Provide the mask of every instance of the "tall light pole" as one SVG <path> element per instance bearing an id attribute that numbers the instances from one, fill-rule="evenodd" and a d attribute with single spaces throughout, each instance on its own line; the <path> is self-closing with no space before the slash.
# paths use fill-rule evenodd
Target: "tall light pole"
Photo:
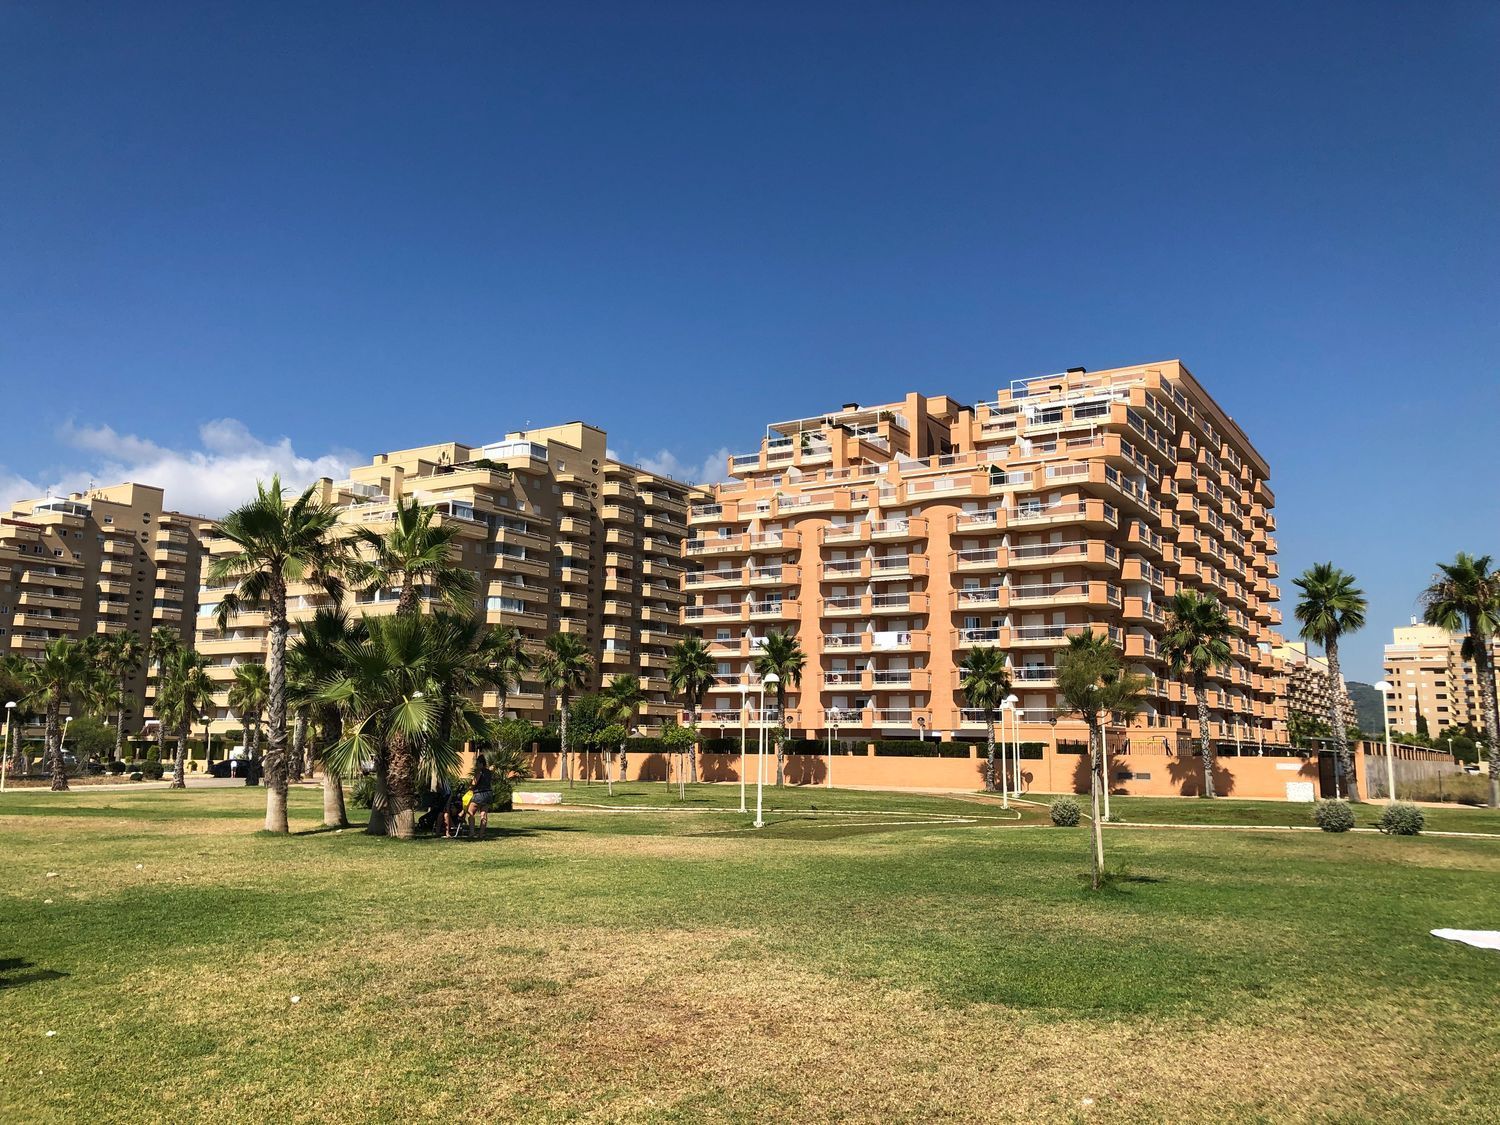
<path id="1" fill-rule="evenodd" d="M 1387 699 L 1387 693 L 1392 689 L 1392 685 L 1386 680 L 1382 680 L 1373 685 L 1381 694 L 1382 700 L 1382 710 L 1386 756 L 1386 767 L 1388 787 L 1388 803 L 1393 803 L 1395 799 L 1395 786 L 1392 747 Z"/>
<path id="2" fill-rule="evenodd" d="M 1007 776 L 1009 753 L 1009 745 L 1007 737 L 1006 717 L 1013 712 L 1014 706 L 1010 701 L 1010 696 L 1000 704 L 1000 711 L 1001 721 L 1000 726 L 1001 738 L 1000 755 L 1001 775 L 1002 807 L 1009 809 L 1009 782 Z"/>
<path id="3" fill-rule="evenodd" d="M 740 730 L 741 738 L 739 772 L 740 806 L 739 811 L 742 815 L 747 812 L 746 799 L 746 727 L 749 692 L 748 685 L 741 683 L 740 688 L 741 697 L 740 722 Z"/>
<path id="4" fill-rule="evenodd" d="M 831 775 L 832 771 L 833 745 L 837 727 L 837 709 L 829 708 L 826 715 L 829 725 L 826 776 L 826 788 L 832 788 Z"/>
<path id="5" fill-rule="evenodd" d="M 1015 795 L 1018 799 L 1021 795 L 1020 772 L 1019 729 L 1021 713 L 1019 706 L 1019 698 L 1013 693 L 1007 695 L 1005 702 L 1011 707 L 1012 767 L 1010 779 L 1014 788 Z"/>
<path id="6" fill-rule="evenodd" d="M 0 792 L 5 791 L 6 773 L 11 755 L 12 725 L 14 711 L 17 706 L 17 701 L 10 701 L 5 704 L 6 713 L 5 732 L 5 744 L 3 750 L 0 750 Z"/>
<path id="7" fill-rule="evenodd" d="M 779 676 L 773 672 L 765 675 L 761 680 L 759 686 L 759 715 L 761 726 L 758 743 L 757 784 L 757 806 L 754 827 L 764 828 L 763 810 L 764 762 L 768 731 L 765 712 L 765 691 L 768 686 L 774 688 L 780 681 Z"/>

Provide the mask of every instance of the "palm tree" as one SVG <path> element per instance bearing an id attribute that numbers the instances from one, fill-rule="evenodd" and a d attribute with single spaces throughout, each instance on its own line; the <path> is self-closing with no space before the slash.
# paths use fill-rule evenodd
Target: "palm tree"
<path id="1" fill-rule="evenodd" d="M 509 693 L 519 689 L 522 675 L 533 667 L 531 657 L 524 645 L 524 637 L 514 625 L 502 624 L 492 628 L 484 641 L 483 649 L 488 661 L 487 683 L 495 689 L 498 697 L 497 718 L 505 719 Z"/>
<path id="2" fill-rule="evenodd" d="M 315 498 L 315 486 L 307 488 L 289 505 L 278 475 L 269 486 L 257 483 L 257 497 L 229 513 L 219 526 L 219 535 L 233 543 L 236 549 L 211 561 L 206 584 L 211 586 L 234 585 L 234 589 L 222 597 L 218 606 L 218 625 L 223 630 L 239 611 L 264 607 L 269 617 L 268 676 L 268 748 L 263 765 L 267 788 L 266 831 L 288 834 L 287 805 L 288 779 L 287 740 L 286 650 L 289 628 L 287 609 L 288 587 L 295 582 L 315 583 L 337 601 L 344 590 L 339 573 L 343 559 L 332 534 L 336 519 L 335 511 Z"/>
<path id="3" fill-rule="evenodd" d="M 1008 673 L 1005 655 L 995 648 L 977 648 L 970 650 L 960 666 L 960 687 L 968 707 L 982 711 L 985 717 L 987 736 L 987 755 L 985 773 L 985 788 L 992 792 L 996 787 L 995 761 L 996 757 L 995 712 L 1011 693 L 1012 683 Z"/>
<path id="4" fill-rule="evenodd" d="M 789 686 L 798 686 L 807 660 L 794 633 L 770 631 L 766 636 L 755 664 L 756 671 L 763 677 L 773 673 L 777 675 L 778 681 L 775 686 L 779 724 L 776 734 L 776 786 L 782 786 L 784 777 L 784 744 L 786 732 L 786 694 Z"/>
<path id="5" fill-rule="evenodd" d="M 621 674 L 613 677 L 603 694 L 604 709 L 612 722 L 619 725 L 622 733 L 619 742 L 619 780 L 625 781 L 627 771 L 625 739 L 635 722 L 645 696 L 638 677 L 632 674 Z M 610 783 L 609 790 L 612 796 L 613 760 L 606 769 L 606 780 Z"/>
<path id="6" fill-rule="evenodd" d="M 1333 733 L 1339 769 L 1349 801 L 1359 802 L 1358 784 L 1343 718 L 1346 693 L 1339 662 L 1339 643 L 1342 636 L 1356 632 L 1364 627 L 1367 604 L 1363 591 L 1356 586 L 1353 576 L 1337 568 L 1331 562 L 1315 564 L 1293 581 L 1301 592 L 1294 614 L 1300 625 L 1300 636 L 1323 646 L 1329 667 L 1330 727 Z"/>
<path id="7" fill-rule="evenodd" d="M 246 662 L 238 665 L 233 669 L 234 680 L 229 689 L 227 701 L 229 708 L 240 716 L 241 722 L 245 726 L 249 753 L 252 759 L 258 755 L 261 717 L 269 697 L 269 675 L 265 665 L 257 662 Z"/>
<path id="8" fill-rule="evenodd" d="M 114 760 L 121 760 L 123 756 L 125 704 L 129 679 L 141 665 L 145 652 L 145 647 L 140 637 L 133 632 L 127 631 L 112 635 L 104 644 L 101 663 L 106 672 L 114 678 L 116 688 L 115 733 Z"/>
<path id="9" fill-rule="evenodd" d="M 297 709 L 299 722 L 305 723 L 310 714 L 317 717 L 317 735 L 312 746 L 312 756 L 323 768 L 324 826 L 340 828 L 349 826 L 340 772 L 331 765 L 329 751 L 342 737 L 340 713 L 337 706 L 318 697 L 325 684 L 337 678 L 345 668 L 344 653 L 366 639 L 362 622 L 352 622 L 342 610 L 334 607 L 320 607 L 311 619 L 299 622 L 298 635 L 288 649 L 288 690 L 290 704 Z"/>
<path id="10" fill-rule="evenodd" d="M 171 788 L 185 788 L 185 760 L 186 742 L 191 728 L 201 717 L 206 707 L 211 701 L 215 688 L 206 670 L 208 663 L 207 658 L 193 650 L 181 650 L 170 661 L 164 678 L 166 694 L 164 705 L 161 709 L 164 723 L 169 716 L 176 729 L 176 747 Z"/>
<path id="11" fill-rule="evenodd" d="M 364 527 L 355 533 L 350 545 L 366 549 L 364 556 L 350 563 L 351 582 L 366 593 L 393 586 L 401 588 L 397 612 L 404 616 L 420 612 L 419 587 L 429 584 L 440 599 L 457 608 L 466 608 L 478 585 L 474 574 L 451 559 L 460 542 L 461 530 L 457 524 L 443 523 L 436 507 L 422 505 L 416 500 L 404 501 L 397 499 L 391 527 L 383 533 Z"/>
<path id="12" fill-rule="evenodd" d="M 1091 834 L 1091 885 L 1097 891 L 1104 862 L 1100 796 L 1104 783 L 1102 723 L 1106 716 L 1126 717 L 1138 710 L 1146 680 L 1124 670 L 1123 657 L 1119 648 L 1100 635 L 1091 632 L 1069 636 L 1067 648 L 1058 657 L 1056 675 L 1059 704 L 1062 708 L 1080 714 L 1088 727 L 1090 752 Z"/>
<path id="13" fill-rule="evenodd" d="M 165 688 L 165 669 L 183 648 L 180 632 L 167 626 L 158 626 L 153 630 L 147 643 L 147 657 L 152 668 L 155 687 L 155 701 L 153 707 L 157 724 L 157 741 L 158 761 L 165 760 L 165 745 L 167 725 L 161 714 Z"/>
<path id="14" fill-rule="evenodd" d="M 572 691 L 586 685 L 591 669 L 591 659 L 584 645 L 573 634 L 559 633 L 548 637 L 545 642 L 545 649 L 538 666 L 539 678 L 546 689 L 557 694 L 561 716 L 560 730 L 561 742 L 561 778 L 571 782 L 569 766 L 568 711 Z"/>
<path id="15" fill-rule="evenodd" d="M 1460 551 L 1452 563 L 1439 564 L 1439 571 L 1422 595 L 1425 622 L 1455 632 L 1462 628 L 1465 634 L 1461 655 L 1473 662 L 1479 683 L 1480 705 L 1489 748 L 1490 808 L 1500 807 L 1500 717 L 1497 713 L 1495 670 L 1491 647 L 1493 638 L 1500 632 L 1500 571 L 1493 570 L 1491 556 L 1476 557 Z"/>
<path id="16" fill-rule="evenodd" d="M 60 719 L 62 706 L 82 686 L 90 671 L 86 650 L 77 642 L 67 638 L 58 638 L 48 643 L 39 658 L 28 662 L 26 670 L 26 695 L 23 702 L 42 711 L 44 718 L 44 747 L 51 774 L 51 790 L 64 792 L 69 788 L 63 756 Z"/>
<path id="17" fill-rule="evenodd" d="M 702 717 L 698 714 L 707 691 L 716 683 L 715 664 L 707 646 L 699 636 L 689 636 L 678 642 L 674 647 L 669 658 L 668 679 L 672 688 L 683 696 L 691 725 Z M 689 781 L 697 782 L 697 759 L 692 747 L 688 749 L 689 761 Z"/>
<path id="18" fill-rule="evenodd" d="M 1238 634 L 1217 598 L 1191 590 L 1181 590 L 1170 599 L 1165 630 L 1160 647 L 1171 673 L 1181 678 L 1191 675 L 1196 705 L 1203 770 L 1203 797 L 1215 797 L 1214 778 L 1215 759 L 1210 734 L 1206 678 L 1213 669 L 1230 665 L 1232 658 L 1230 640 Z"/>
<path id="19" fill-rule="evenodd" d="M 444 678 L 455 659 L 444 621 L 429 616 L 399 615 L 364 620 L 365 639 L 342 646 L 343 670 L 325 683 L 318 700 L 341 708 L 344 734 L 326 756 L 330 767 L 347 773 L 367 758 L 385 762 L 389 834 L 401 840 L 415 836 L 416 788 L 457 774 L 459 761 L 453 737 L 485 737 L 490 726 L 477 709 L 458 696 L 449 711 L 450 735 L 442 735 L 445 689 Z"/>

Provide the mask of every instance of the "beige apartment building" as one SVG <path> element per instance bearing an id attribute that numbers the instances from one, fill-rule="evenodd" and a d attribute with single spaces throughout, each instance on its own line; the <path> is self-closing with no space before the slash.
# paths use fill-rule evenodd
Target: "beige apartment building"
<path id="1" fill-rule="evenodd" d="M 677 711 L 666 676 L 669 651 L 685 634 L 679 618 L 683 604 L 681 551 L 688 503 L 708 496 L 704 489 L 613 460 L 607 453 L 605 432 L 580 422 L 511 433 L 502 441 L 476 446 L 450 442 L 380 455 L 342 481 L 322 480 L 317 484 L 323 499 L 336 507 L 342 528 L 386 528 L 398 500 L 418 499 L 461 528 L 461 560 L 479 581 L 478 607 L 488 624 L 513 624 L 536 648 L 552 632 L 575 633 L 594 655 L 594 688 L 621 672 L 639 675 L 648 700 L 642 711 L 642 729 L 650 729 Z M 197 628 L 197 647 L 211 659 L 210 673 L 223 689 L 215 698 L 214 730 L 240 727 L 225 698 L 237 663 L 264 660 L 269 621 L 263 612 L 241 613 L 221 633 L 215 617 L 223 589 L 203 588 Z M 540 723 L 553 705 L 533 680 L 507 698 L 507 711 Z M 345 604 L 352 614 L 394 613 L 398 591 L 384 590 L 349 597 Z M 310 617 L 326 600 L 318 591 L 305 587 L 292 590 L 292 621 Z M 231 543 L 210 538 L 210 552 L 228 551 Z M 482 701 L 491 710 L 499 703 L 491 692 Z"/>
<path id="2" fill-rule="evenodd" d="M 1159 649 L 1166 599 L 1181 587 L 1218 595 L 1239 631 L 1230 666 L 1211 675 L 1207 701 L 1217 737 L 1262 744 L 1285 743 L 1284 674 L 1278 657 L 1275 521 L 1268 466 L 1247 437 L 1178 361 L 1014 381 L 992 400 L 967 406 L 950 397 L 915 394 L 873 407 L 849 403 L 825 413 L 769 425 L 757 450 L 730 458 L 731 481 L 690 509 L 684 621 L 711 641 L 721 677 L 706 708 L 705 726 L 731 735 L 741 724 L 742 691 L 768 631 L 795 633 L 808 662 L 800 683 L 788 696 L 788 726 L 808 736 L 980 737 L 985 716 L 965 705 L 958 668 L 970 648 L 990 645 L 1007 653 L 1020 709 L 1022 739 L 1054 744 L 1083 738 L 1080 720 L 1060 709 L 1055 687 L 1056 658 L 1071 634 L 1092 630 L 1119 644 L 1131 668 L 1148 677 L 1147 701 L 1128 736 L 1165 749 L 1195 714 L 1192 689 L 1168 677 Z"/>
<path id="3" fill-rule="evenodd" d="M 1419 624 L 1414 617 L 1409 625 L 1393 628 L 1393 641 L 1384 648 L 1384 675 L 1391 688 L 1386 697 L 1386 708 L 1392 732 L 1418 733 L 1419 718 L 1424 719 L 1429 735 L 1436 737 L 1444 727 L 1466 725 L 1482 727 L 1481 704 L 1476 667 L 1462 656 L 1463 636 L 1434 626 Z M 1492 638 L 1491 646 L 1497 666 L 1500 670 L 1500 638 Z"/>
<path id="4" fill-rule="evenodd" d="M 212 521 L 164 509 L 162 489 L 128 482 L 72 494 L 18 502 L 0 521 L 0 639 L 9 653 L 35 658 L 52 639 L 134 632 L 145 641 L 156 626 L 178 629 L 185 643 L 192 641 L 203 550 L 200 538 Z M 127 725 L 138 730 L 150 690 L 144 664 L 128 685 Z"/>
<path id="5" fill-rule="evenodd" d="M 1305 642 L 1288 642 L 1277 646 L 1274 653 L 1284 668 L 1288 720 L 1297 715 L 1327 726 L 1331 711 L 1333 684 L 1327 659 L 1308 652 Z M 1345 729 L 1357 723 L 1357 711 L 1345 685 L 1340 682 L 1338 689 L 1341 713 Z"/>

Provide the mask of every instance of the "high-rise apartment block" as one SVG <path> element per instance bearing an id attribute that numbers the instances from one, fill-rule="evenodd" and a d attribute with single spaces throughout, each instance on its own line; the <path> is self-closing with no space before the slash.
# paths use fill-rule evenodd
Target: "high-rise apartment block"
<path id="1" fill-rule="evenodd" d="M 192 640 L 202 555 L 201 537 L 212 521 L 164 509 L 162 489 L 134 483 L 95 488 L 83 493 L 18 502 L 0 521 L 0 638 L 9 652 L 35 658 L 51 640 L 133 632 L 145 640 L 156 626 L 180 631 L 184 644 Z M 144 668 L 128 682 L 127 719 L 134 724 L 143 715 L 148 689 Z"/>
<path id="2" fill-rule="evenodd" d="M 1482 727 L 1481 705 L 1478 676 L 1473 662 L 1463 657 L 1463 637 L 1438 627 L 1420 624 L 1414 618 L 1410 624 L 1393 629 L 1393 641 L 1384 648 L 1384 674 L 1392 689 L 1386 695 L 1387 714 L 1392 732 L 1417 733 L 1424 727 L 1434 737 L 1444 728 L 1469 724 Z M 1491 649 L 1496 668 L 1500 670 L 1500 638 L 1491 638 Z"/>
<path id="3" fill-rule="evenodd" d="M 1025 739 L 1081 738 L 1079 720 L 1059 705 L 1055 659 L 1070 635 L 1088 630 L 1112 639 L 1149 683 L 1145 705 L 1131 726 L 1163 741 L 1195 714 L 1192 688 L 1166 676 L 1160 648 L 1166 598 L 1185 587 L 1218 596 L 1238 630 L 1231 665 L 1210 674 L 1207 703 L 1218 737 L 1285 742 L 1285 712 L 1281 696 L 1274 527 L 1268 466 L 1244 434 L 1179 362 L 1096 372 L 1082 371 L 1014 382 L 993 400 L 967 406 L 949 397 L 915 394 L 873 407 L 849 403 L 823 414 L 770 424 L 758 450 L 730 458 L 731 480 L 690 510 L 684 621 L 709 638 L 721 674 L 706 710 L 705 725 L 731 730 L 741 722 L 742 687 L 756 680 L 752 664 L 771 630 L 795 633 L 808 662 L 788 700 L 787 724 L 804 733 L 976 737 L 985 717 L 967 705 L 959 686 L 959 664 L 975 646 L 993 646 L 1008 654 Z"/>
<path id="4" fill-rule="evenodd" d="M 574 633 L 594 656 L 594 687 L 616 673 L 638 674 L 647 697 L 641 720 L 646 729 L 677 713 L 665 675 L 669 650 L 685 634 L 679 619 L 683 603 L 681 551 L 688 503 L 706 497 L 706 490 L 610 458 L 604 431 L 576 422 L 509 434 L 504 440 L 478 447 L 452 442 L 379 455 L 344 481 L 319 481 L 321 499 L 337 508 L 341 528 L 388 529 L 396 501 L 416 499 L 462 529 L 459 561 L 477 577 L 479 610 L 488 624 L 513 624 L 536 649 L 548 634 Z M 222 632 L 215 619 L 223 588 L 203 588 L 196 644 L 212 661 L 210 673 L 223 689 L 216 697 L 213 724 L 218 731 L 241 725 L 230 712 L 225 697 L 237 663 L 264 660 L 269 621 L 263 612 L 239 613 Z M 540 723 L 551 704 L 533 679 L 507 697 L 507 711 Z M 390 589 L 352 595 L 345 603 L 352 615 L 394 613 L 399 592 Z M 291 591 L 292 621 L 309 618 L 327 598 L 311 587 Z M 234 548 L 227 540 L 210 538 L 210 550 L 217 555 Z M 482 702 L 493 714 L 498 698 L 489 692 Z"/>
<path id="5" fill-rule="evenodd" d="M 1334 686 L 1328 662 L 1325 658 L 1309 653 L 1305 642 L 1288 642 L 1277 647 L 1275 654 L 1282 664 L 1286 679 L 1286 702 L 1289 722 L 1295 715 L 1326 727 L 1330 724 Z M 1346 686 L 1340 682 L 1337 688 L 1341 718 L 1345 729 L 1358 723 L 1357 711 Z"/>

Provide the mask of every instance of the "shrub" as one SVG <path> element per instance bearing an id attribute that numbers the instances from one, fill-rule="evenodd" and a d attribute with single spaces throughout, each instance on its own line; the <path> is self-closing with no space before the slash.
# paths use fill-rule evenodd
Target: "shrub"
<path id="1" fill-rule="evenodd" d="M 887 739 L 874 742 L 876 756 L 895 756 L 936 757 L 941 755 L 939 742 L 932 740 L 909 740 Z M 968 757 L 966 748 L 961 756 Z"/>
<path id="2" fill-rule="evenodd" d="M 1387 805 L 1383 811 L 1377 825 L 1381 832 L 1393 835 L 1417 835 L 1423 830 L 1425 818 L 1421 808 L 1409 802 L 1397 801 Z"/>
<path id="3" fill-rule="evenodd" d="M 370 809 L 374 802 L 376 790 L 376 778 L 372 775 L 363 775 L 355 781 L 350 798 L 353 804 L 361 808 Z"/>
<path id="4" fill-rule="evenodd" d="M 107 772 L 113 775 L 120 775 L 126 772 L 126 763 L 123 761 L 109 761 L 105 767 Z"/>
<path id="5" fill-rule="evenodd" d="M 161 780 L 164 775 L 164 767 L 159 761 L 149 760 L 141 768 L 140 773 L 146 778 L 152 780 Z"/>
<path id="6" fill-rule="evenodd" d="M 1079 824 L 1081 816 L 1081 809 L 1078 801 L 1073 796 L 1061 796 L 1052 802 L 1050 809 L 1050 815 L 1054 825 L 1062 827 L 1073 827 Z"/>
<path id="7" fill-rule="evenodd" d="M 134 782 L 138 782 L 143 780 L 143 774 L 138 771 L 137 772 L 133 772 L 128 775 L 128 780 Z"/>
<path id="8" fill-rule="evenodd" d="M 159 748 L 153 743 L 147 751 L 146 761 L 151 762 L 159 762 Z"/>
<path id="9" fill-rule="evenodd" d="M 1347 832 L 1355 826 L 1354 815 L 1347 802 L 1341 799 L 1319 800 L 1313 809 L 1315 822 L 1323 831 L 1338 833 Z"/>

